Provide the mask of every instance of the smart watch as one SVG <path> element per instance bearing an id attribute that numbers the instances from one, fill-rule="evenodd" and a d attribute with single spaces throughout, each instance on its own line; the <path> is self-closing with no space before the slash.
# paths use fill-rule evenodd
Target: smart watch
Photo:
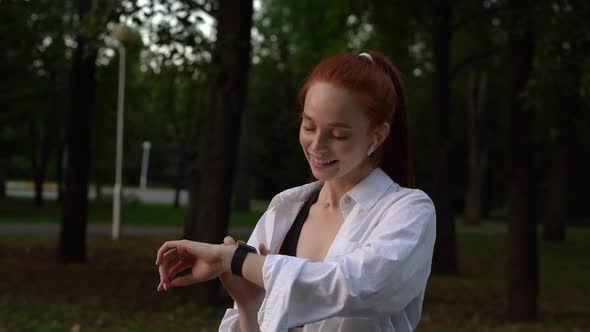
<path id="1" fill-rule="evenodd" d="M 243 265 L 246 257 L 248 253 L 257 253 L 257 249 L 253 247 L 246 244 L 240 244 L 235 251 L 232 258 L 231 265 L 231 270 L 233 274 L 238 276 L 243 277 L 242 272 Z"/>

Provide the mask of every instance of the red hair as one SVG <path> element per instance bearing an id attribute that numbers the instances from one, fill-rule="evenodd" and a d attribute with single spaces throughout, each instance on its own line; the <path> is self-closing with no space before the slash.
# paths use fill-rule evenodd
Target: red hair
<path id="1" fill-rule="evenodd" d="M 372 59 L 357 54 L 347 53 L 339 54 L 326 59 L 316 66 L 310 76 L 306 78 L 299 92 L 298 98 L 301 108 L 305 103 L 306 93 L 312 84 L 318 82 L 326 82 L 347 90 L 358 104 L 365 112 L 369 119 L 371 130 L 385 122 L 390 124 L 390 133 L 384 141 L 370 158 L 373 166 L 380 167 L 396 182 L 405 187 L 415 187 L 415 178 L 413 166 L 413 158 L 410 140 L 407 107 L 407 102 L 404 85 L 399 70 L 382 54 L 375 51 L 367 52 Z"/>

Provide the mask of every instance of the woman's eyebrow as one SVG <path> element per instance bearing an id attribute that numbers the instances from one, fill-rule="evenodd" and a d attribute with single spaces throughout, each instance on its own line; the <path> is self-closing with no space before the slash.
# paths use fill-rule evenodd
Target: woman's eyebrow
<path id="1" fill-rule="evenodd" d="M 329 123 L 328 126 L 333 127 L 340 127 L 350 129 L 352 129 L 353 128 L 349 125 L 345 123 L 341 122 L 336 122 L 334 123 Z M 302 117 L 305 119 L 314 121 L 313 120 L 311 117 L 304 113 L 302 113 Z"/>

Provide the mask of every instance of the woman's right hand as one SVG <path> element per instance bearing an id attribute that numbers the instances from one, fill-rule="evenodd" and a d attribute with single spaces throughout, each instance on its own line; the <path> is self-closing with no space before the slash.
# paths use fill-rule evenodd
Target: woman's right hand
<path id="1" fill-rule="evenodd" d="M 219 277 L 223 285 L 238 306 L 249 311 L 252 310 L 258 311 L 265 295 L 265 290 L 244 278 L 240 277 L 228 272 L 221 274 Z M 238 245 L 244 243 L 244 241 L 240 241 L 236 242 L 232 237 L 228 236 L 224 238 L 223 245 Z M 268 255 L 268 250 L 263 244 L 259 244 L 259 251 L 260 255 Z"/>

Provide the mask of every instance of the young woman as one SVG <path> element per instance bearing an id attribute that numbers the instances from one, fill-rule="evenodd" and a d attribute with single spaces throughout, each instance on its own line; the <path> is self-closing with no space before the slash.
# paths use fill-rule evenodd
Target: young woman
<path id="1" fill-rule="evenodd" d="M 250 237 L 248 244 L 260 250 L 260 255 L 254 249 L 227 237 L 221 245 L 194 242 L 185 240 L 165 242 L 158 252 L 156 263 L 159 267 L 160 278 L 159 291 L 219 277 L 235 302 L 234 308 L 228 309 L 220 325 L 220 331 L 413 331 L 419 323 L 425 289 L 430 272 L 435 236 L 435 210 L 431 200 L 424 192 L 413 188 L 414 181 L 405 94 L 399 72 L 382 53 L 373 52 L 336 55 L 321 62 L 304 83 L 299 95 L 303 107 L 299 137 L 303 152 L 317 181 L 284 191 L 275 196 Z M 178 272 L 191 268 L 192 274 L 176 277 Z"/>

